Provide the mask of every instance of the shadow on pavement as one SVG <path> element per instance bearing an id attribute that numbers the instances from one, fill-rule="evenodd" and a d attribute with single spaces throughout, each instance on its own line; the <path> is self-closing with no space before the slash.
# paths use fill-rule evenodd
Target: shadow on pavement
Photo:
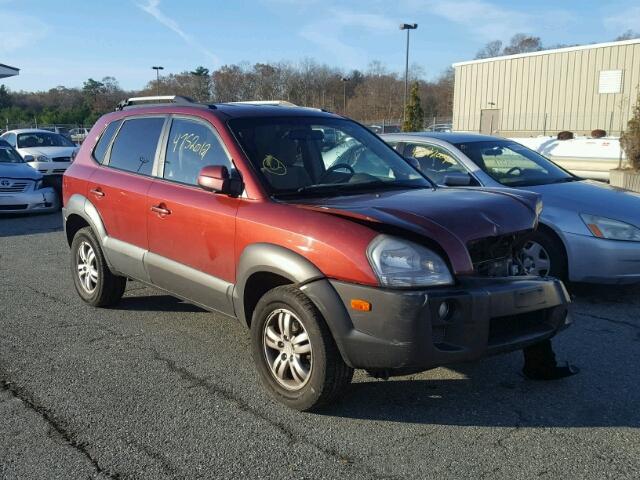
<path id="1" fill-rule="evenodd" d="M 55 212 L 46 214 L 45 213 L 19 214 L 0 214 L 0 237 L 4 237 L 39 234 L 63 231 L 62 212 Z"/>
<path id="2" fill-rule="evenodd" d="M 110 309 L 117 310 L 142 311 L 157 311 L 180 312 L 204 312 L 205 310 L 199 307 L 176 298 L 169 295 L 151 295 L 147 296 L 139 296 L 123 297 L 121 301 Z"/>
<path id="3" fill-rule="evenodd" d="M 477 363 L 458 366 L 446 376 L 461 377 L 424 379 L 425 373 L 411 379 L 401 378 L 384 381 L 371 379 L 351 385 L 349 392 L 340 403 L 321 414 L 354 419 L 437 425 L 516 427 L 598 427 L 619 426 L 640 428 L 640 414 L 635 406 L 640 404 L 638 359 L 629 360 L 628 365 L 613 365 L 584 358 L 575 358 L 576 362 L 582 369 L 578 375 L 558 381 L 538 382 L 527 380 L 520 374 L 521 358 L 519 352 L 508 356 L 493 357 Z M 435 376 L 433 372 L 425 375 Z"/>

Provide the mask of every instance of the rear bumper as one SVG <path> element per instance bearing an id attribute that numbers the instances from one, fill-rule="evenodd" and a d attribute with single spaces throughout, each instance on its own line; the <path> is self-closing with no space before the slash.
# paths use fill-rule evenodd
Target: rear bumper
<path id="1" fill-rule="evenodd" d="M 570 323 L 567 308 L 569 297 L 561 281 L 540 279 L 536 277 L 517 278 L 478 278 L 465 280 L 463 284 L 455 287 L 413 291 L 382 289 L 336 281 L 320 280 L 304 285 L 302 289 L 318 307 L 327 321 L 345 361 L 354 368 L 383 369 L 393 373 L 425 370 L 434 367 L 477 359 L 487 355 L 516 350 L 553 336 Z M 370 312 L 355 311 L 349 307 L 351 299 L 363 299 L 373 304 Z M 443 319 L 439 317 L 438 310 L 442 302 L 448 302 L 451 314 Z"/>
<path id="2" fill-rule="evenodd" d="M 628 242 L 602 239 L 591 236 L 565 233 L 565 240 L 567 247 L 569 259 L 569 277 L 570 281 L 609 284 L 628 284 L 640 282 L 640 242 Z"/>
<path id="3" fill-rule="evenodd" d="M 53 211 L 57 209 L 58 201 L 56 197 L 56 193 L 53 188 L 44 188 L 27 192 L 11 194 L 0 194 L 0 213 L 20 213 L 43 212 Z"/>

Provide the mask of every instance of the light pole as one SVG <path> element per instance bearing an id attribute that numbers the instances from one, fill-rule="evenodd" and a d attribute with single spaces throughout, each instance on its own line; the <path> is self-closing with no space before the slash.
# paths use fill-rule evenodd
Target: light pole
<path id="1" fill-rule="evenodd" d="M 405 70 L 405 79 L 404 94 L 403 117 L 403 122 L 406 121 L 406 110 L 408 90 L 408 77 L 409 55 L 409 36 L 410 30 L 417 29 L 418 25 L 417 23 L 410 24 L 404 23 L 399 26 L 400 30 L 407 30 L 406 41 L 406 47 Z"/>
<path id="2" fill-rule="evenodd" d="M 161 66 L 152 66 L 152 70 L 153 68 L 156 72 L 156 79 L 157 77 L 156 84 L 156 93 L 158 97 L 159 95 L 160 86 L 159 81 L 159 71 L 165 69 Z"/>
<path id="3" fill-rule="evenodd" d="M 341 80 L 343 84 L 343 114 L 346 115 L 346 85 L 349 80 L 349 78 L 345 77 L 341 77 Z"/>

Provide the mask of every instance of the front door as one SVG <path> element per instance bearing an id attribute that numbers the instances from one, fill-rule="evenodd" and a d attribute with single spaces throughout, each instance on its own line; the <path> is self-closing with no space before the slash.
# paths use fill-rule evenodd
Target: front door
<path id="1" fill-rule="evenodd" d="M 127 119 L 123 122 L 103 163 L 103 167 L 97 169 L 88 182 L 88 199 L 98 210 L 108 236 L 104 243 L 105 252 L 113 267 L 120 273 L 142 280 L 149 280 L 141 260 L 148 248 L 147 233 L 147 193 L 154 180 L 152 174 L 161 132 L 165 121 L 163 116 Z"/>
<path id="2" fill-rule="evenodd" d="M 231 293 L 235 278 L 234 238 L 236 214 L 240 200 L 206 191 L 197 185 L 198 172 L 206 165 L 223 165 L 232 170 L 232 162 L 220 139 L 208 122 L 188 117 L 173 117 L 163 162 L 158 174 L 158 179 L 149 189 L 147 210 L 149 245 L 149 253 L 145 258 L 145 263 L 154 284 L 198 304 L 227 313 L 232 313 Z"/>
<path id="3" fill-rule="evenodd" d="M 488 135 L 496 135 L 499 131 L 499 127 L 500 109 L 481 109 L 480 126 L 480 133 Z"/>

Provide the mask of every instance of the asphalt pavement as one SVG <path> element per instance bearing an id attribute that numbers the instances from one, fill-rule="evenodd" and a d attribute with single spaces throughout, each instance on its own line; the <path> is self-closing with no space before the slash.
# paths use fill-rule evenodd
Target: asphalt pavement
<path id="1" fill-rule="evenodd" d="M 517 353 L 494 357 L 478 362 L 385 381 L 373 379 L 358 371 L 344 401 L 318 414 L 294 412 L 272 401 L 262 389 L 252 363 L 247 332 L 236 320 L 210 313 L 132 281 L 121 304 L 112 309 L 94 309 L 81 302 L 72 285 L 69 254 L 59 215 L 0 217 L 0 479 L 161 478 L 586 478 L 640 478 L 640 287 L 572 287 L 574 325 L 555 340 L 558 357 L 580 366 L 581 374 L 558 382 L 531 382 L 520 376 L 521 355 Z"/>

